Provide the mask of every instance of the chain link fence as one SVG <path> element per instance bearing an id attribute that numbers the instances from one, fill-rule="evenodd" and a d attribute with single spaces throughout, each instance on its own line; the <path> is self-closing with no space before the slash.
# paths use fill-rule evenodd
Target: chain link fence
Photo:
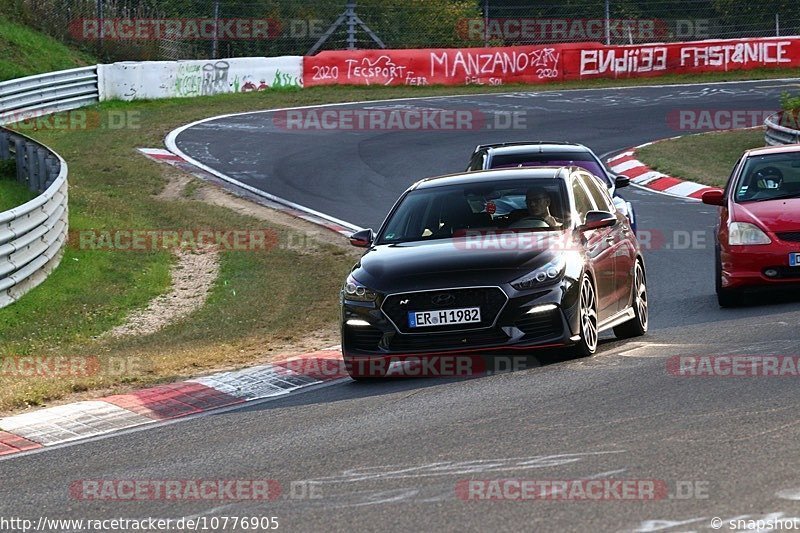
<path id="1" fill-rule="evenodd" d="M 255 56 L 308 55 L 323 50 L 378 48 L 411 48 L 500 46 L 562 42 L 594 41 L 609 44 L 628 44 L 745 37 L 800 35 L 800 13 L 796 1 L 704 0 L 617 0 L 597 1 L 573 0 L 536 2 L 516 0 L 284 0 L 6 0 L 12 4 L 9 14 L 57 38 L 77 45 L 104 61 L 196 59 Z"/>

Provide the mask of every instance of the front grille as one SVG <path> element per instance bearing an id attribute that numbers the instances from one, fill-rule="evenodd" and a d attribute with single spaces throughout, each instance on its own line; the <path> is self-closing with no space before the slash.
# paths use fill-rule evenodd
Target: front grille
<path id="1" fill-rule="evenodd" d="M 395 335 L 389 343 L 390 351 L 422 351 L 456 349 L 503 344 L 510 338 L 499 329 L 493 328 L 488 330 L 475 332 L 461 332 L 441 333 L 426 335 Z"/>
<path id="2" fill-rule="evenodd" d="M 800 242 L 800 231 L 795 231 L 793 232 L 784 232 L 776 233 L 779 239 L 788 242 Z"/>
<path id="3" fill-rule="evenodd" d="M 527 338 L 543 338 L 563 334 L 563 325 L 559 311 L 555 310 L 547 312 L 528 315 L 516 321 L 515 326 L 526 334 Z"/>
<path id="4" fill-rule="evenodd" d="M 345 341 L 348 348 L 364 351 L 377 351 L 380 342 L 383 336 L 383 332 L 377 328 L 356 326 L 345 328 Z"/>
<path id="5" fill-rule="evenodd" d="M 481 287 L 477 288 L 467 288 L 440 290 L 391 295 L 383 303 L 382 309 L 402 333 L 426 333 L 485 328 L 492 326 L 497 316 L 507 301 L 505 293 L 499 287 Z M 424 327 L 425 328 L 409 328 L 408 321 L 408 311 L 425 311 L 464 308 L 466 307 L 480 307 L 481 317 L 481 323 Z M 451 300 L 447 303 L 437 305 L 432 301 L 435 297 L 448 294 L 452 296 Z"/>

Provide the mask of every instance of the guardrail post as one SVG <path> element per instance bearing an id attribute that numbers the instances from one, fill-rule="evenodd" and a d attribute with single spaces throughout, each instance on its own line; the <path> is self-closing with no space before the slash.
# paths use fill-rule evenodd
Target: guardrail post
<path id="1" fill-rule="evenodd" d="M 37 149 L 37 171 L 38 181 L 37 186 L 39 187 L 38 191 L 43 191 L 46 189 L 47 179 L 46 154 L 45 150 Z"/>
<path id="2" fill-rule="evenodd" d="M 26 183 L 26 171 L 24 141 L 20 138 L 15 138 L 14 141 L 16 162 L 17 180 L 20 183 Z"/>
<path id="3" fill-rule="evenodd" d="M 0 159 L 5 160 L 11 159 L 10 158 L 9 142 L 10 142 L 8 134 L 4 131 L 0 130 Z"/>
<path id="4" fill-rule="evenodd" d="M 37 153 L 36 146 L 32 143 L 26 143 L 25 150 L 26 148 L 26 156 L 28 180 L 28 186 L 30 191 L 39 191 L 39 185 L 37 163 Z"/>
<path id="5" fill-rule="evenodd" d="M 57 159 L 50 154 L 46 155 L 47 177 L 45 187 L 48 188 L 56 178 L 58 176 L 59 166 Z"/>

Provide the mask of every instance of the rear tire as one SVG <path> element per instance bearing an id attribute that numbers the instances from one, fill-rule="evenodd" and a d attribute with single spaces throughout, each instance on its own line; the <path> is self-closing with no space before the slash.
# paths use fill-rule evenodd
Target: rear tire
<path id="1" fill-rule="evenodd" d="M 630 320 L 613 328 L 615 336 L 619 339 L 624 339 L 636 337 L 644 335 L 648 329 L 649 312 L 645 274 L 641 263 L 637 261 L 635 269 L 633 306 L 635 317 Z"/>
<path id="2" fill-rule="evenodd" d="M 596 290 L 592 281 L 588 275 L 584 274 L 581 282 L 579 310 L 580 339 L 575 346 L 575 354 L 580 357 L 587 357 L 591 356 L 596 352 L 598 339 L 598 330 Z"/>
<path id="3" fill-rule="evenodd" d="M 721 255 L 718 247 L 716 251 L 715 272 L 715 284 L 718 303 L 719 307 L 728 308 L 741 306 L 744 302 L 744 298 L 743 294 L 740 290 L 727 288 L 722 288 L 722 278 Z"/>

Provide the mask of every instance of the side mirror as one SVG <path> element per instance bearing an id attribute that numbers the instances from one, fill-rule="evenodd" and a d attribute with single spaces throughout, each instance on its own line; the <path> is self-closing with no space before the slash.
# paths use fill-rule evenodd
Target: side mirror
<path id="1" fill-rule="evenodd" d="M 618 220 L 616 216 L 612 213 L 604 211 L 588 211 L 584 224 L 580 226 L 580 230 L 585 231 L 603 228 L 612 226 L 616 224 Z"/>
<path id="2" fill-rule="evenodd" d="M 725 204 L 724 191 L 721 189 L 713 189 L 707 191 L 703 193 L 701 199 L 704 204 L 719 206 L 724 206 Z"/>
<path id="3" fill-rule="evenodd" d="M 622 188 L 627 187 L 630 185 L 630 178 L 621 175 L 617 175 L 616 177 L 615 175 L 615 188 L 618 189 Z"/>
<path id="4" fill-rule="evenodd" d="M 374 236 L 373 235 L 373 229 L 367 228 L 354 233 L 350 235 L 349 240 L 351 245 L 357 247 L 364 248 L 368 248 L 372 244 Z"/>

